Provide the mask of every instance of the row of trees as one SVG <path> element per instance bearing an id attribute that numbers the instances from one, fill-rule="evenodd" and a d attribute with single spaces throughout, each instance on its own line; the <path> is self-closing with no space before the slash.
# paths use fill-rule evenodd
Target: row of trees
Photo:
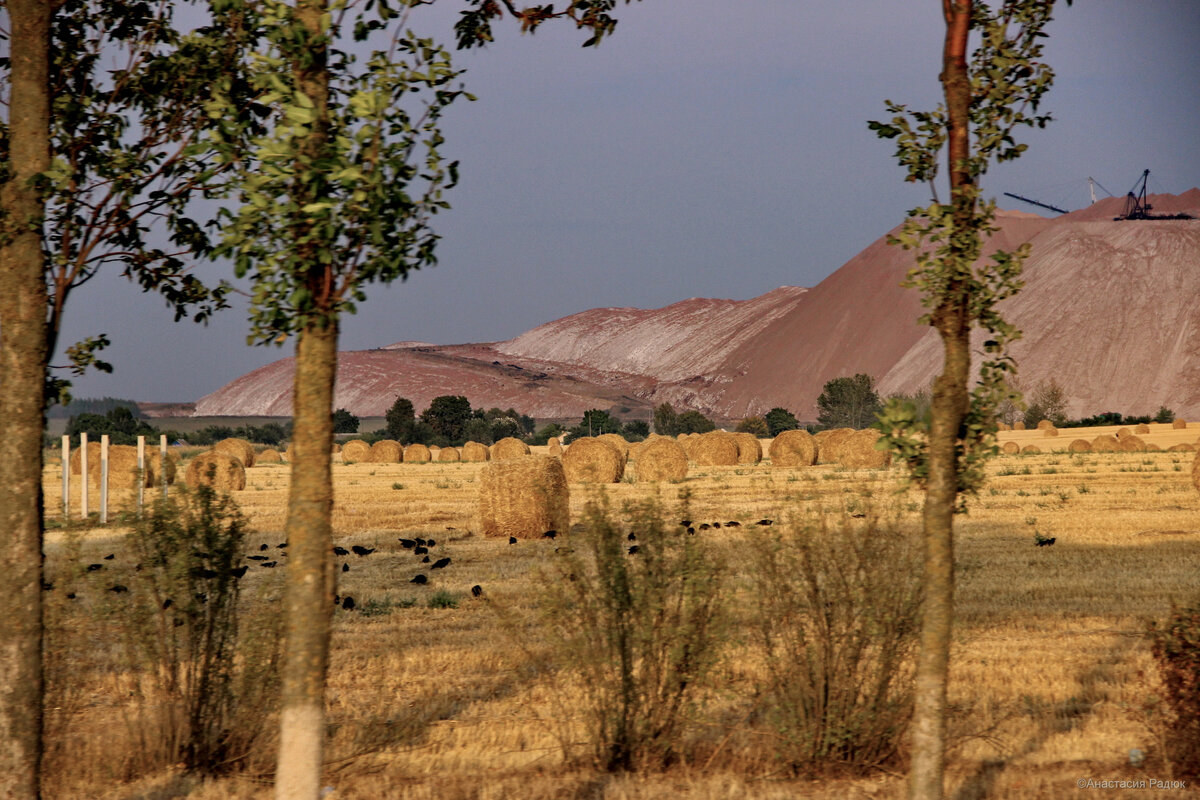
<path id="1" fill-rule="evenodd" d="M 465 396 L 446 395 L 435 397 L 426 410 L 417 417 L 412 401 L 399 396 L 385 414 L 386 428 L 373 434 L 379 438 L 391 438 L 405 445 L 413 443 L 442 446 L 460 446 L 467 441 L 474 441 L 489 445 L 505 437 L 526 438 L 535 433 L 535 423 L 532 417 L 522 414 L 511 408 L 473 409 Z"/>

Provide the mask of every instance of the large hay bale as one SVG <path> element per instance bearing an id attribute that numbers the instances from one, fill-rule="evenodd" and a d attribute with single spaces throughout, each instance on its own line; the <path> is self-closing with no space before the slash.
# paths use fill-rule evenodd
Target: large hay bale
<path id="1" fill-rule="evenodd" d="M 1053 422 L 1047 419 L 1041 419 L 1037 424 L 1036 428 L 1039 430 L 1044 430 L 1048 428 L 1053 428 L 1054 426 Z"/>
<path id="2" fill-rule="evenodd" d="M 461 459 L 460 453 L 457 448 L 448 446 L 440 449 L 437 459 L 439 462 L 446 463 L 458 463 Z"/>
<path id="3" fill-rule="evenodd" d="M 530 454 L 530 450 L 527 444 L 519 439 L 512 437 L 506 437 L 498 441 L 492 445 L 489 452 L 491 461 L 495 461 L 518 457 Z"/>
<path id="4" fill-rule="evenodd" d="M 156 484 L 160 481 L 165 471 L 167 483 L 171 485 L 175 484 L 178 469 L 179 457 L 176 452 L 168 449 L 164 469 L 160 449 L 146 447 L 146 459 L 154 473 Z"/>
<path id="5" fill-rule="evenodd" d="M 1012 429 L 1011 426 L 1003 422 L 998 422 L 997 427 L 998 431 L 1009 431 Z"/>
<path id="6" fill-rule="evenodd" d="M 773 466 L 783 467 L 810 466 L 816 463 L 818 446 L 816 438 L 804 430 L 790 430 L 782 432 L 776 436 L 769 447 L 768 454 Z"/>
<path id="7" fill-rule="evenodd" d="M 648 482 L 670 480 L 681 480 L 686 477 L 688 469 L 688 458 L 682 446 L 676 441 L 667 437 L 659 437 L 648 441 L 638 451 L 636 463 L 636 474 L 638 482 Z"/>
<path id="8" fill-rule="evenodd" d="M 402 459 L 404 463 L 427 463 L 431 461 L 432 457 L 430 449 L 423 444 L 414 443 L 404 447 Z"/>
<path id="9" fill-rule="evenodd" d="M 248 440 L 242 438 L 232 437 L 217 442 L 211 449 L 215 451 L 227 453 L 238 458 L 245 469 L 254 466 L 256 458 L 256 450 Z"/>
<path id="10" fill-rule="evenodd" d="M 477 442 L 469 441 L 464 444 L 461 453 L 461 461 L 466 462 L 485 462 L 489 460 L 489 450 L 487 446 Z"/>
<path id="11" fill-rule="evenodd" d="M 1044 427 L 1039 426 L 1042 432 L 1044 438 L 1055 437 L 1059 436 L 1059 430 L 1051 424 L 1051 425 Z"/>
<path id="12" fill-rule="evenodd" d="M 1148 425 L 1144 423 L 1135 426 L 1134 433 L 1140 435 L 1150 434 L 1150 429 Z"/>
<path id="13" fill-rule="evenodd" d="M 691 454 L 691 458 L 698 466 L 736 466 L 739 462 L 739 450 L 737 441 L 733 435 L 723 431 L 713 431 L 704 434 L 697 439 Z"/>
<path id="14" fill-rule="evenodd" d="M 1147 450 L 1146 442 L 1137 435 L 1131 433 L 1119 440 L 1120 446 L 1120 450 L 1126 452 L 1143 452 Z"/>
<path id="15" fill-rule="evenodd" d="M 282 457 L 278 450 L 271 448 L 267 448 L 260 452 L 256 456 L 256 463 L 260 465 L 269 463 L 273 464 L 282 462 Z"/>
<path id="16" fill-rule="evenodd" d="M 108 449 L 108 485 L 110 489 L 131 489 L 138 487 L 137 446 L 119 445 L 110 445 Z M 101 480 L 101 443 L 89 441 L 87 451 L 88 480 L 89 486 L 99 487 Z M 142 486 L 151 487 L 155 485 L 157 473 L 147 448 L 145 455 L 145 467 L 142 477 Z M 72 474 L 82 474 L 81 449 L 75 448 L 70 457 L 70 470 Z"/>
<path id="17" fill-rule="evenodd" d="M 388 439 L 384 439 L 374 443 L 371 447 L 367 460 L 373 463 L 384 463 L 391 464 L 400 463 L 403 459 L 403 447 L 396 441 Z M 343 452 L 343 461 L 345 456 Z"/>
<path id="18" fill-rule="evenodd" d="M 1186 443 L 1178 443 L 1168 448 L 1168 452 L 1193 452 L 1197 449 L 1192 444 Z"/>
<path id="19" fill-rule="evenodd" d="M 1101 435 L 1094 438 L 1091 443 L 1092 452 L 1115 452 L 1120 450 L 1120 442 L 1115 436 L 1107 435 Z"/>
<path id="20" fill-rule="evenodd" d="M 246 484 L 245 468 L 238 458 L 224 451 L 210 450 L 196 455 L 188 465 L 185 475 L 185 483 L 190 488 L 195 488 L 201 485 L 207 485 L 219 491 L 235 491 L 244 489 Z"/>
<path id="21" fill-rule="evenodd" d="M 485 536 L 530 539 L 542 537 L 549 529 L 564 533 L 569 530 L 569 490 L 562 462 L 552 456 L 528 455 L 493 461 L 483 466 L 480 477 L 480 526 Z"/>
<path id="22" fill-rule="evenodd" d="M 1068 447 L 1068 452 L 1077 453 L 1092 452 L 1092 445 L 1087 440 L 1081 439 L 1074 439 Z"/>
<path id="23" fill-rule="evenodd" d="M 1013 441 L 1011 441 L 1004 443 L 1001 449 L 1003 454 L 1010 455 L 1019 454 L 1021 449 L 1019 444 Z"/>
<path id="24" fill-rule="evenodd" d="M 890 451 L 877 449 L 876 444 L 881 436 L 881 432 L 875 429 L 868 428 L 854 432 L 851 436 L 847 437 L 839 444 L 839 463 L 846 467 L 858 469 L 871 468 L 880 468 L 888 466 L 891 460 Z"/>
<path id="25" fill-rule="evenodd" d="M 1144 444 L 1146 452 L 1152 452 L 1161 451 L 1162 448 L 1157 444 L 1148 442 Z"/>
<path id="26" fill-rule="evenodd" d="M 1040 454 L 1041 452 L 1040 448 L 1035 445 L 1030 444 L 1025 446 L 1021 449 L 1021 453 L 1027 455 Z"/>
<path id="27" fill-rule="evenodd" d="M 1189 424 L 1184 420 L 1179 418 L 1173 419 L 1172 425 L 1173 429 L 1178 430 L 1183 430 L 1187 428 Z"/>
<path id="28" fill-rule="evenodd" d="M 342 447 L 341 453 L 343 462 L 347 464 L 369 461 L 371 456 L 371 446 L 364 441 L 359 439 L 355 439 L 345 443 Z M 292 460 L 292 448 L 289 446 L 289 460 Z"/>
<path id="29" fill-rule="evenodd" d="M 563 449 L 560 439 L 556 437 L 550 437 L 547 441 L 547 446 L 549 454 L 553 456 L 561 456 Z"/>
<path id="30" fill-rule="evenodd" d="M 583 437 L 574 441 L 563 454 L 561 460 L 567 481 L 571 483 L 614 483 L 620 481 L 624 474 L 625 458 L 619 449 L 611 442 L 599 438 Z"/>
<path id="31" fill-rule="evenodd" d="M 817 447 L 816 464 L 836 464 L 841 463 L 840 447 L 856 431 L 851 428 L 838 428 L 818 432 L 814 437 Z"/>
<path id="32" fill-rule="evenodd" d="M 1018 420 L 1014 422 L 1012 430 L 1017 431 L 1022 431 L 1026 429 L 1026 424 L 1022 420 Z"/>
<path id="33" fill-rule="evenodd" d="M 1126 427 L 1122 427 L 1117 430 L 1115 435 L 1118 440 L 1121 440 L 1129 436 L 1133 435 L 1132 431 Z"/>
<path id="34" fill-rule="evenodd" d="M 623 459 L 628 460 L 631 444 L 618 434 L 606 433 L 598 436 L 597 438 L 608 443 L 617 449 L 621 454 Z"/>
<path id="35" fill-rule="evenodd" d="M 762 445 L 754 434 L 747 432 L 732 433 L 738 448 L 738 464 L 745 465 L 756 465 L 762 460 Z"/>

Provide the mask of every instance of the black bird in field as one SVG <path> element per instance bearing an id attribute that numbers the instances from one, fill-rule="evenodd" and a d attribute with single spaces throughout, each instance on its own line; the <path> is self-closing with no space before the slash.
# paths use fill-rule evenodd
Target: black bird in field
<path id="1" fill-rule="evenodd" d="M 89 572 L 94 572 L 103 569 L 103 565 L 99 563 L 94 563 L 88 565 L 86 569 Z"/>
<path id="2" fill-rule="evenodd" d="M 348 563 L 343 562 L 341 570 L 343 572 L 348 572 L 349 568 Z"/>
<path id="3" fill-rule="evenodd" d="M 558 531 L 552 529 L 546 531 L 543 535 L 544 538 L 553 539 L 558 535 Z"/>
<path id="4" fill-rule="evenodd" d="M 483 594 L 483 588 L 479 585 L 475 585 L 471 588 L 471 592 L 474 597 L 481 597 Z"/>
<path id="5" fill-rule="evenodd" d="M 406 549 L 411 549 L 417 546 L 417 544 L 414 540 L 410 539 L 400 538 L 399 541 L 402 547 Z"/>
<path id="6" fill-rule="evenodd" d="M 1041 539 L 1036 541 L 1036 546 L 1041 547 L 1046 546 L 1050 546 L 1055 545 L 1056 537 L 1051 537 L 1049 538 Z"/>
<path id="7" fill-rule="evenodd" d="M 115 554 L 111 553 L 105 556 L 104 555 L 104 560 L 108 560 L 110 561 L 115 559 Z"/>
<path id="8" fill-rule="evenodd" d="M 689 526 L 686 530 L 687 534 L 693 535 L 697 532 L 694 526 Z"/>
<path id="9" fill-rule="evenodd" d="M 447 566 L 451 563 L 451 557 L 444 557 L 435 562 L 431 567 L 431 569 L 439 569 L 443 568 Z"/>
<path id="10" fill-rule="evenodd" d="M 436 546 L 436 541 L 433 539 L 427 539 L 425 545 L 428 547 L 432 547 Z"/>
<path id="11" fill-rule="evenodd" d="M 129 588 L 121 584 L 115 584 L 109 588 L 109 591 L 116 594 L 127 593 L 129 592 Z"/>
<path id="12" fill-rule="evenodd" d="M 345 556 L 349 554 L 349 552 L 346 548 L 339 546 L 334 546 L 333 551 L 336 555 L 341 556 Z"/>
<path id="13" fill-rule="evenodd" d="M 428 555 L 427 555 L 423 557 L 422 562 L 423 563 L 430 563 L 431 559 Z"/>
<path id="14" fill-rule="evenodd" d="M 637 538 L 636 533 L 631 531 L 627 536 L 627 540 L 630 541 L 636 541 Z"/>
<path id="15" fill-rule="evenodd" d="M 260 546 L 260 551 L 265 551 L 269 549 L 269 545 L 263 542 Z"/>
<path id="16" fill-rule="evenodd" d="M 416 537 L 415 541 L 418 546 L 426 546 L 427 542 L 424 538 Z"/>
<path id="17" fill-rule="evenodd" d="M 679 524 L 684 527 L 689 527 L 693 524 L 691 520 L 681 520 Z"/>
<path id="18" fill-rule="evenodd" d="M 699 526 L 699 530 L 707 530 L 711 528 L 711 525 L 707 523 L 703 523 Z"/>
<path id="19" fill-rule="evenodd" d="M 638 553 L 640 549 L 638 545 L 633 545 L 628 548 L 628 554 L 633 555 Z"/>
<path id="20" fill-rule="evenodd" d="M 211 579 L 217 577 L 218 573 L 213 570 L 201 567 L 193 567 L 190 571 L 190 575 L 195 578 L 202 579 Z"/>
<path id="21" fill-rule="evenodd" d="M 375 548 L 368 548 L 357 545 L 353 545 L 351 549 L 357 556 L 363 557 L 375 552 Z"/>
<path id="22" fill-rule="evenodd" d="M 239 579 L 243 577 L 246 573 L 248 569 L 248 565 L 242 565 L 242 566 L 235 568 L 230 569 L 230 574 L 234 577 Z"/>
<path id="23" fill-rule="evenodd" d="M 423 546 L 418 546 L 413 549 L 414 555 L 422 555 L 428 553 L 428 549 Z"/>
<path id="24" fill-rule="evenodd" d="M 736 521 L 730 521 L 726 523 L 725 524 L 726 527 L 740 527 L 740 523 Z"/>
<path id="25" fill-rule="evenodd" d="M 169 608 L 173 605 L 173 600 L 170 598 L 166 598 L 163 602 L 161 606 L 162 610 L 165 610 Z"/>
<path id="26" fill-rule="evenodd" d="M 760 526 L 769 526 L 773 525 L 773 521 L 769 519 L 760 519 L 756 524 Z"/>
<path id="27" fill-rule="evenodd" d="M 76 594 L 73 592 L 66 594 L 67 599 L 72 600 L 76 599 Z"/>
<path id="28" fill-rule="evenodd" d="M 265 568 L 272 568 L 276 567 L 278 562 L 274 561 L 268 561 L 261 563 L 261 566 Z"/>
<path id="29" fill-rule="evenodd" d="M 346 611 L 350 611 L 354 610 L 356 605 L 353 596 L 347 596 L 342 599 L 341 607 Z"/>
<path id="30" fill-rule="evenodd" d="M 428 580 L 427 576 L 423 574 L 417 574 L 412 578 L 410 582 L 416 584 L 426 584 Z"/>
<path id="31" fill-rule="evenodd" d="M 712 528 L 716 528 L 718 529 L 722 527 L 722 524 L 719 522 L 714 522 L 710 524 Z"/>
<path id="32" fill-rule="evenodd" d="M 288 547 L 288 543 L 286 541 L 281 543 L 280 543 L 276 546 L 278 550 L 279 549 L 285 549 Z"/>
<path id="33" fill-rule="evenodd" d="M 510 536 L 509 539 L 509 544 L 512 545 L 517 544 L 518 539 L 514 536 Z"/>
<path id="34" fill-rule="evenodd" d="M 252 555 L 245 557 L 250 560 L 260 561 L 265 561 L 269 560 L 269 556 L 255 555 Z"/>

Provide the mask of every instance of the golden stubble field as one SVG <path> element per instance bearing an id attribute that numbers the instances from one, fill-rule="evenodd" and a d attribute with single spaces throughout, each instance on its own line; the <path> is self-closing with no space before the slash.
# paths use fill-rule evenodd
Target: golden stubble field
<path id="1" fill-rule="evenodd" d="M 479 536 L 476 512 L 480 464 L 335 464 L 335 541 L 375 549 L 371 555 L 339 557 L 338 594 L 354 596 L 358 610 L 335 612 L 328 698 L 327 782 L 334 798 L 696 798 L 899 798 L 904 776 L 884 771 L 858 778 L 788 779 L 774 766 L 765 741 L 733 714 L 706 734 L 711 744 L 696 759 L 659 774 L 611 776 L 563 759 L 561 736 L 579 728 L 563 681 L 536 669 L 530 656 L 541 645 L 530 620 L 544 564 L 563 539 L 517 543 Z M 1192 452 L 1070 453 L 1058 451 L 995 458 L 986 485 L 957 524 L 957 616 L 952 671 L 951 798 L 1194 797 L 1193 790 L 1080 788 L 1079 781 L 1170 780 L 1169 768 L 1156 758 L 1157 714 L 1146 705 L 1155 692 L 1155 673 L 1144 634 L 1148 619 L 1165 617 L 1172 601 L 1190 603 L 1200 598 L 1200 497 L 1190 483 Z M 105 588 L 134 568 L 123 550 L 126 530 L 70 527 L 46 534 L 49 636 L 48 796 L 67 798 L 269 798 L 270 783 L 254 773 L 199 785 L 169 769 L 139 776 L 131 766 L 130 677 L 121 670 L 118 644 L 122 599 Z M 687 491 L 694 521 L 741 521 L 743 527 L 702 532 L 735 572 L 748 570 L 761 518 L 826 517 L 834 522 L 867 509 L 896 517 L 917 536 L 921 494 L 903 488 L 899 470 L 850 470 L 839 467 L 773 468 L 766 462 L 755 466 L 695 467 L 684 481 L 657 486 L 623 482 L 602 488 L 612 505 L 655 495 L 670 508 Z M 234 496 L 251 523 L 250 550 L 280 551 L 289 476 L 286 464 L 248 469 L 248 486 Z M 287 556 L 275 570 L 252 567 L 242 584 L 245 599 L 262 610 L 275 604 Z M 452 557 L 451 566 L 433 573 L 398 542 L 400 536 L 437 539 L 431 555 Z M 1004 433 L 1001 440 L 1057 447 L 1114 430 L 1091 429 L 1047 439 L 1037 431 Z M 1200 426 L 1180 431 L 1156 424 L 1144 439 L 1161 447 L 1196 439 Z M 45 477 L 48 520 L 60 516 L 60 473 L 50 464 Z M 733 641 L 717 675 L 735 683 L 748 668 Z M 572 485 L 572 520 L 601 489 Z M 428 599 L 438 592 L 454 594 L 457 608 L 429 608 Z M 1136 748 L 1150 754 L 1140 769 L 1129 764 L 1129 751 Z M 92 574 L 82 568 L 112 553 L 117 557 Z M 1057 538 L 1054 547 L 1034 547 L 1035 534 Z M 418 571 L 431 575 L 427 586 L 409 583 Z"/>

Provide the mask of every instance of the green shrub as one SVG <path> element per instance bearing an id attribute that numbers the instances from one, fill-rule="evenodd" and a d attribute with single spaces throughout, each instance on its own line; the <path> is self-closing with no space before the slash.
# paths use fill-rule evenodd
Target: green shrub
<path id="1" fill-rule="evenodd" d="M 605 503 L 591 503 L 585 508 L 584 531 L 573 535 L 572 547 L 560 550 L 540 604 L 556 667 L 577 675 L 584 694 L 584 710 L 592 752 L 598 764 L 609 771 L 661 767 L 674 759 L 689 705 L 713 665 L 721 642 L 721 572 L 698 538 L 686 535 L 679 526 L 665 523 L 655 503 L 626 507 L 624 525 L 614 519 Z M 629 554 L 631 530 L 636 532 L 637 553 Z"/>
<path id="2" fill-rule="evenodd" d="M 912 675 L 920 605 L 920 551 L 914 540 L 894 525 L 881 524 L 870 512 L 863 521 L 791 523 L 757 548 L 755 579 L 756 607 L 751 624 L 765 657 L 767 675 L 757 712 L 775 728 L 778 759 L 794 774 L 814 774 L 833 768 L 869 769 L 901 761 L 901 743 L 912 714 Z"/>
<path id="3" fill-rule="evenodd" d="M 1162 624 L 1151 622 L 1149 632 L 1152 652 L 1165 691 L 1168 716 L 1164 740 L 1166 758 L 1173 765 L 1173 778 L 1200 779 L 1200 604 L 1186 608 L 1173 607 L 1167 621 Z"/>
<path id="4" fill-rule="evenodd" d="M 427 602 L 427 607 L 432 609 L 457 608 L 459 600 L 456 595 L 446 590 L 442 589 L 430 596 Z"/>

